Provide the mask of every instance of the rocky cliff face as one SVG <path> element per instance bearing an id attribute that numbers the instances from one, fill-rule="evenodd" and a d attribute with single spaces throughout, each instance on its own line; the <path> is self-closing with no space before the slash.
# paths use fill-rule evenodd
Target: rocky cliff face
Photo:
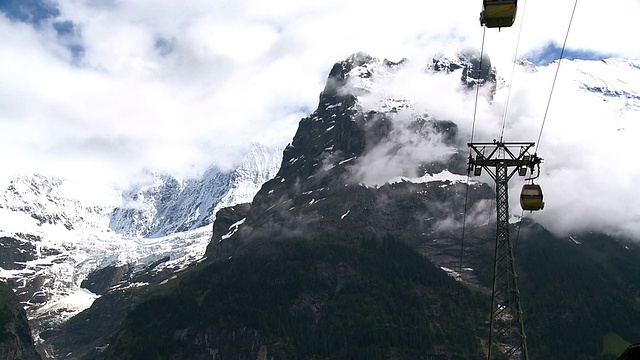
<path id="1" fill-rule="evenodd" d="M 461 210 L 465 204 L 466 160 L 457 149 L 457 125 L 445 119 L 436 119 L 426 114 L 411 113 L 400 116 L 396 106 L 385 111 L 364 109 L 359 100 L 359 95 L 366 93 L 369 80 L 373 77 L 392 72 L 404 64 L 383 61 L 358 53 L 333 66 L 315 112 L 300 121 L 298 130 L 291 144 L 285 148 L 281 167 L 275 178 L 267 182 L 257 194 L 240 230 L 228 239 L 214 239 L 207 250 L 210 255 L 217 246 L 227 251 L 214 250 L 223 258 L 233 255 L 237 238 L 239 247 L 246 248 L 248 242 L 278 236 L 311 236 L 319 232 L 341 236 L 353 234 L 377 236 L 392 235 L 416 246 L 432 240 L 434 236 L 444 235 L 453 223 L 461 223 Z M 472 182 L 469 196 L 472 209 L 480 201 L 494 196 L 488 186 Z M 488 72 L 482 82 L 492 82 L 492 74 Z"/>
<path id="2" fill-rule="evenodd" d="M 0 359 L 5 360 L 15 360 L 20 359 L 29 360 L 42 358 L 36 351 L 27 320 L 25 312 L 11 288 L 3 282 L 0 282 Z"/>

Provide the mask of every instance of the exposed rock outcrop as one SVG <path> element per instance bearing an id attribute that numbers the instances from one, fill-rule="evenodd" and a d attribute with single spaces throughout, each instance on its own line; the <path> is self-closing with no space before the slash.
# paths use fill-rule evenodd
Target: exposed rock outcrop
<path id="1" fill-rule="evenodd" d="M 23 360 L 42 359 L 35 349 L 25 312 L 11 288 L 3 282 L 0 282 L 0 360 Z"/>

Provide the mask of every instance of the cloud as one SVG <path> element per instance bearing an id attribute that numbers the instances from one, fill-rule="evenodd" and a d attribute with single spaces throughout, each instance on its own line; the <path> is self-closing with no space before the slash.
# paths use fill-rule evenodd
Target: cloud
<path id="1" fill-rule="evenodd" d="M 455 215 L 451 215 L 441 220 L 436 221 L 432 227 L 434 231 L 443 233 L 459 231 L 463 226 L 463 221 L 465 226 L 471 227 L 484 226 L 491 223 L 496 217 L 496 206 L 495 201 L 483 199 L 474 204 L 469 210 L 465 216 L 459 212 Z M 460 210 L 449 209 L 449 212 Z"/>
<path id="2" fill-rule="evenodd" d="M 636 90 L 640 84 L 640 74 L 635 66 L 621 62 L 610 61 L 608 65 L 603 62 L 584 63 L 577 61 L 563 64 L 544 128 L 538 150 L 545 159 L 540 182 L 544 187 L 547 205 L 544 211 L 532 216 L 553 230 L 563 233 L 575 231 L 603 231 L 611 233 L 640 237 L 640 211 L 635 204 L 640 198 L 636 190 L 640 169 L 632 165 L 636 162 L 636 140 L 640 134 L 640 127 L 636 121 L 640 107 Z M 606 96 L 596 90 L 599 85 L 605 90 L 621 92 L 622 96 Z M 538 105 L 539 113 L 533 113 L 534 124 L 541 124 L 543 106 Z M 513 133 L 520 134 L 526 129 L 526 125 L 514 124 Z M 540 72 L 555 72 L 555 66 L 550 66 Z M 536 96 L 526 96 L 522 100 L 536 100 Z M 597 88 L 587 92 L 586 85 Z M 615 77 L 610 75 L 613 68 L 617 73 Z M 549 74 L 540 74 L 548 78 Z"/>
<path id="3" fill-rule="evenodd" d="M 417 129 L 413 118 L 401 119 L 399 117 L 391 120 L 394 123 L 388 136 L 372 147 L 350 167 L 351 181 L 369 186 L 380 186 L 399 176 L 414 177 L 424 175 L 417 173 L 417 164 L 432 162 L 442 162 L 449 158 L 451 154 L 456 153 L 455 149 L 445 145 L 441 134 L 436 133 L 427 123 L 424 129 Z M 376 124 L 365 124 L 365 126 L 376 126 Z M 369 120 L 369 122 L 376 122 L 376 120 Z"/>
<path id="4" fill-rule="evenodd" d="M 363 126 L 375 129 L 371 132 L 381 133 L 380 128 L 385 126 L 384 122 L 390 122 L 389 131 L 380 142 L 369 148 L 364 155 L 356 160 L 351 168 L 351 174 L 354 181 L 369 186 L 379 186 L 399 176 L 414 177 L 424 175 L 416 173 L 418 164 L 446 161 L 451 155 L 457 152 L 455 145 L 464 146 L 466 134 L 470 134 L 470 116 L 474 111 L 475 91 L 461 85 L 461 70 L 448 74 L 441 72 L 426 71 L 427 61 L 416 61 L 408 60 L 390 70 L 380 62 L 372 68 L 373 76 L 366 78 L 353 77 L 346 88 L 347 91 L 357 95 L 363 112 L 367 113 L 372 110 L 387 113 L 388 117 L 379 116 L 368 120 Z M 458 127 L 462 127 L 464 135 L 459 139 L 459 144 L 447 143 L 443 134 L 437 132 L 429 122 L 433 120 L 447 120 L 456 123 Z M 490 87 L 482 87 L 482 100 L 479 104 L 480 111 L 490 112 L 489 104 L 486 100 L 490 94 Z M 424 122 L 422 126 L 418 126 L 419 120 Z"/>
<path id="5" fill-rule="evenodd" d="M 359 0 L 321 1 L 194 0 L 186 3 L 167 0 L 115 1 L 104 0 L 32 1 L 20 17 L 12 7 L 0 7 L 0 63 L 0 164 L 4 179 L 15 173 L 51 172 L 68 177 L 91 178 L 95 186 L 123 185 L 143 169 L 166 171 L 180 175 L 197 172 L 216 162 L 230 163 L 241 158 L 238 151 L 224 150 L 254 142 L 283 146 L 293 138 L 299 120 L 314 109 L 332 64 L 359 50 L 390 60 L 413 59 L 416 69 L 424 66 L 434 54 L 452 49 L 481 48 L 483 31 L 478 24 L 481 1 L 420 2 L 401 0 L 391 3 Z M 573 4 L 547 0 L 523 3 L 513 28 L 486 31 L 485 50 L 508 84 L 518 37 L 518 54 L 535 54 L 549 44 L 563 43 Z M 621 0 L 609 8 L 595 2 L 579 2 L 567 45 L 573 50 L 640 59 L 640 48 L 628 45 L 635 34 L 640 33 L 640 4 L 633 0 Z M 454 89 L 453 77 L 432 78 L 426 83 L 403 81 L 396 84 L 422 101 L 415 103 L 435 117 L 457 121 L 462 134 L 470 133 L 474 94 Z M 539 126 L 546 100 L 544 94 L 553 72 L 542 70 L 540 76 L 516 72 L 514 82 L 528 84 L 511 91 L 508 135 L 529 139 Z M 555 156 L 548 157 L 545 169 L 555 167 L 556 151 L 579 158 L 596 156 L 601 153 L 571 137 L 575 134 L 596 135 L 590 129 L 570 130 L 551 117 L 541 145 Z M 478 113 L 478 138 L 490 138 L 500 131 L 505 92 L 500 90 L 493 103 L 481 102 Z M 613 119 L 627 130 L 618 133 L 596 132 L 605 140 L 623 144 L 624 160 L 631 149 L 625 144 L 635 131 L 629 120 Z M 563 100 L 564 105 L 552 104 L 551 113 L 559 115 L 564 108 L 579 111 L 575 118 L 594 114 L 580 103 Z M 617 179 L 626 179 L 636 171 L 628 165 L 626 172 L 603 160 L 599 166 Z M 570 172 L 587 183 L 599 173 L 591 160 L 584 163 L 589 172 L 580 168 Z M 634 208 L 625 208 L 629 227 L 635 227 Z M 555 190 L 563 187 L 556 185 L 546 190 L 550 210 Z M 612 186 L 615 196 L 634 187 Z M 582 152 L 572 152 L 567 144 L 575 144 Z"/>
<path id="6" fill-rule="evenodd" d="M 560 234 L 574 234 L 586 231 L 602 231 L 613 234 L 640 238 L 640 211 L 635 204 L 640 200 L 640 196 L 636 190 L 640 169 L 630 164 L 636 163 L 636 140 L 640 134 L 640 128 L 636 122 L 640 103 L 633 93 L 640 85 L 640 73 L 637 68 L 624 63 L 584 62 L 580 60 L 563 62 L 545 120 L 545 114 L 557 63 L 538 68 L 537 72 L 528 72 L 519 67 L 514 77 L 505 130 L 505 140 L 537 142 L 535 150 L 544 160 L 541 177 L 537 180 L 542 186 L 545 196 L 545 210 L 525 216 L 534 218 L 548 228 Z M 518 196 L 523 180 L 515 176 L 511 183 L 511 208 L 515 215 L 519 214 Z M 509 89 L 503 88 L 496 96 L 490 108 L 503 109 Z M 478 119 L 478 127 L 485 135 L 476 139 L 490 139 L 498 135 L 494 128 L 487 133 L 485 126 L 490 118 Z M 599 86 L 605 91 L 620 92 L 621 96 L 606 96 L 596 90 Z"/>
<path id="7" fill-rule="evenodd" d="M 354 86 L 365 112 L 371 110 L 388 111 L 393 106 L 398 106 L 397 114 L 384 119 L 394 122 L 390 136 L 372 148 L 354 164 L 352 171 L 357 180 L 368 185 L 380 185 L 396 176 L 413 176 L 416 164 L 446 157 L 452 150 L 438 137 L 426 137 L 414 132 L 406 125 L 418 115 L 456 122 L 460 130 L 459 145 L 464 152 L 466 142 L 470 141 L 473 127 L 475 141 L 489 142 L 504 135 L 504 141 L 536 141 L 535 152 L 544 159 L 539 182 L 544 189 L 546 208 L 541 212 L 526 214 L 560 235 L 576 234 L 587 231 L 601 231 L 612 234 L 640 238 L 640 211 L 637 207 L 640 195 L 636 190 L 640 173 L 637 163 L 636 139 L 640 138 L 640 125 L 637 121 L 640 110 L 640 61 L 632 62 L 612 59 L 604 61 L 563 61 L 550 104 L 549 97 L 558 62 L 536 68 L 526 64 L 517 66 L 510 80 L 501 80 L 494 96 L 489 93 L 490 87 L 481 89 L 477 109 L 475 109 L 475 92 L 460 85 L 460 70 L 450 74 L 426 72 L 420 62 L 407 61 L 394 72 L 378 69 L 373 76 Z M 512 215 L 520 215 L 519 193 L 525 179 L 515 176 L 510 183 L 510 198 Z M 397 99 L 406 99 L 411 106 L 407 107 Z M 486 175 L 480 179 L 492 184 L 492 180 Z M 376 121 L 372 118 L 366 126 L 375 126 Z M 368 88 L 364 95 L 361 88 Z"/>

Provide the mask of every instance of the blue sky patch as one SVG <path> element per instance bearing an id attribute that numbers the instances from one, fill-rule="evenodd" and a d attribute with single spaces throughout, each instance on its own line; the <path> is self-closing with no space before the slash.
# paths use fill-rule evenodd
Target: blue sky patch
<path id="1" fill-rule="evenodd" d="M 0 3 L 0 12 L 4 13 L 9 19 L 32 24 L 38 26 L 43 22 L 49 19 L 54 18 L 60 15 L 60 12 L 53 2 L 42 0 L 2 0 Z"/>
<path id="2" fill-rule="evenodd" d="M 0 0 L 0 12 L 6 15 L 11 20 L 31 24 L 34 28 L 39 29 L 50 26 L 56 31 L 59 41 L 68 49 L 72 56 L 74 63 L 78 63 L 80 59 L 84 56 L 85 49 L 82 43 L 80 32 L 76 24 L 70 21 L 57 21 L 61 11 L 56 7 L 56 3 L 50 0 Z"/>
<path id="3" fill-rule="evenodd" d="M 74 62 L 78 63 L 85 53 L 85 49 L 82 43 L 81 35 L 79 29 L 73 22 L 69 21 L 54 21 L 52 25 L 56 31 L 58 36 L 59 41 L 70 51 Z"/>
<path id="4" fill-rule="evenodd" d="M 72 36 L 76 33 L 74 24 L 70 21 L 57 21 L 53 23 L 53 26 L 59 36 Z"/>
<path id="5" fill-rule="evenodd" d="M 160 36 L 159 36 L 155 38 L 154 47 L 158 54 L 163 57 L 169 55 L 173 50 L 173 46 L 172 41 L 164 37 Z"/>
<path id="6" fill-rule="evenodd" d="M 544 46 L 525 55 L 524 58 L 539 66 L 547 65 L 552 62 L 559 59 L 563 48 L 554 42 L 549 42 Z M 600 60 L 612 57 L 614 55 L 587 50 L 578 50 L 569 48 L 565 48 L 563 59 L 576 60 L 574 59 L 591 60 Z"/>

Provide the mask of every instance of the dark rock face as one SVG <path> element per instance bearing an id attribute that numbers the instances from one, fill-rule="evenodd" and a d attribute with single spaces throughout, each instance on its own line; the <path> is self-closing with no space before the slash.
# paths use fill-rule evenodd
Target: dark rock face
<path id="1" fill-rule="evenodd" d="M 0 281 L 0 360 L 13 360 L 22 359 L 26 360 L 35 359 L 41 359 L 34 346 L 25 312 L 12 290 L 4 283 Z"/>
<path id="2" fill-rule="evenodd" d="M 44 331 L 39 335 L 45 342 L 43 351 L 58 359 L 89 359 L 100 358 L 104 356 L 103 352 L 108 348 L 111 336 L 116 332 L 124 318 L 140 301 L 144 290 L 131 289 L 131 290 L 110 292 L 95 300 L 90 309 L 84 311 L 70 319 L 60 327 Z"/>
<path id="3" fill-rule="evenodd" d="M 36 250 L 35 246 L 30 242 L 9 237 L 0 237 L 0 256 L 0 267 L 7 270 L 17 270 L 25 268 L 21 263 L 34 259 Z"/>
<path id="4" fill-rule="evenodd" d="M 215 258 L 225 252 L 226 243 L 223 243 L 229 235 L 235 233 L 238 229 L 240 225 L 239 222 L 245 219 L 251 207 L 251 204 L 240 204 L 235 206 L 221 209 L 216 214 L 216 219 L 213 225 L 213 232 L 211 241 L 206 251 L 205 256 L 209 257 L 210 256 Z"/>
<path id="5" fill-rule="evenodd" d="M 224 208 L 218 211 L 213 227 L 212 242 L 221 241 L 224 236 L 232 230 L 232 226 L 245 218 L 251 207 L 251 204 L 241 204 L 231 207 Z"/>
<path id="6" fill-rule="evenodd" d="M 103 295 L 114 285 L 121 281 L 130 271 L 129 266 L 125 264 L 118 266 L 109 266 L 95 271 L 89 274 L 85 280 L 81 284 L 82 287 L 98 295 Z"/>

